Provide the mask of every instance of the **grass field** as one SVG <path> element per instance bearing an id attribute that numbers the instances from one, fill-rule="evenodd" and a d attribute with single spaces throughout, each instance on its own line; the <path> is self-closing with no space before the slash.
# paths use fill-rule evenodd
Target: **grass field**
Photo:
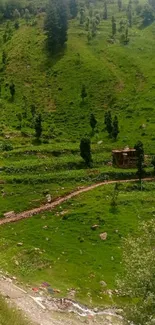
<path id="1" fill-rule="evenodd" d="M 49 282 L 53 288 L 57 288 L 61 290 L 60 296 L 67 295 L 67 289 L 76 288 L 76 299 L 87 303 L 100 304 L 117 302 L 117 298 L 114 294 L 113 300 L 109 300 L 108 296 L 102 287 L 99 281 L 104 281 L 108 284 L 106 289 L 114 289 L 115 285 L 116 275 L 121 273 L 122 267 L 121 263 L 122 243 L 122 238 L 130 234 L 136 234 L 137 230 L 138 222 L 149 219 L 154 216 L 154 197 L 155 187 L 154 183 L 145 183 L 144 188 L 142 192 L 138 190 L 138 185 L 128 183 L 120 186 L 117 207 L 115 208 L 111 206 L 111 202 L 114 189 L 113 185 L 107 185 L 84 194 L 63 204 L 53 211 L 41 214 L 30 219 L 13 224 L 0 227 L 0 268 L 6 270 L 32 286 L 39 285 L 45 281 Z M 106 241 L 102 241 L 98 235 L 103 232 L 107 232 L 108 236 Z M 99 225 L 95 231 L 90 228 L 95 224 Z M 18 247 L 17 242 L 22 242 L 24 246 Z"/>

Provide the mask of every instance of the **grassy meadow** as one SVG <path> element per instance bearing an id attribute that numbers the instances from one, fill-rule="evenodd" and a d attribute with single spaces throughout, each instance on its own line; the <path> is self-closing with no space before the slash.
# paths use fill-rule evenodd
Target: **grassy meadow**
<path id="1" fill-rule="evenodd" d="M 137 227 L 139 222 L 143 220 L 147 220 L 154 216 L 155 211 L 154 208 L 155 201 L 154 197 L 155 187 L 154 183 L 143 183 L 143 192 L 139 191 L 139 184 L 120 184 L 117 206 L 113 207 L 111 203 L 114 190 L 114 185 L 106 185 L 102 187 L 83 194 L 63 204 L 54 210 L 13 224 L 1 226 L 0 231 L 0 268 L 7 271 L 11 274 L 16 275 L 23 283 L 29 283 L 31 287 L 41 285 L 42 282 L 48 281 L 52 288 L 56 288 L 62 290 L 58 296 L 66 296 L 71 288 L 76 289 L 76 299 L 89 304 L 113 304 L 118 302 L 118 297 L 114 294 L 111 300 L 108 295 L 107 290 L 116 288 L 116 275 L 122 272 L 121 256 L 122 252 L 122 239 L 129 234 L 137 234 Z M 105 241 L 101 240 L 99 235 L 104 232 L 108 233 Z M 105 281 L 107 285 L 106 289 L 102 287 L 101 281 Z M 91 228 L 94 224 L 99 225 L 95 231 Z M 18 242 L 24 243 L 18 248 Z"/>
<path id="2" fill-rule="evenodd" d="M 10 39 L 4 43 L 3 36 L 8 22 L 4 21 L 0 23 L 0 141 L 0 218 L 9 211 L 19 212 L 46 203 L 46 194 L 51 194 L 52 199 L 70 192 L 80 186 L 88 185 L 106 179 L 127 179 L 135 176 L 136 170 L 123 170 L 111 166 L 111 152 L 112 148 L 132 147 L 140 139 L 144 144 L 145 154 L 155 156 L 154 135 L 155 111 L 154 103 L 155 93 L 155 22 L 145 28 L 141 28 L 139 18 L 133 13 L 133 26 L 129 30 L 129 45 L 121 45 L 119 29 L 120 19 L 126 19 L 125 9 L 128 3 L 123 3 L 123 10 L 119 12 L 116 3 L 108 4 L 108 20 L 101 20 L 95 37 L 88 43 L 86 29 L 79 24 L 79 18 L 69 21 L 68 39 L 65 49 L 56 56 L 50 56 L 46 49 L 45 42 L 46 36 L 43 29 L 45 12 L 32 17 L 27 24 L 24 18 L 19 19 L 19 29 L 15 30 L 13 19 L 9 23 L 11 34 Z M 48 281 L 52 287 L 60 289 L 60 296 L 67 296 L 68 289 L 76 288 L 76 299 L 89 304 L 117 303 L 119 298 L 114 294 L 111 299 L 105 290 L 115 288 L 115 276 L 121 272 L 122 239 L 129 234 L 137 234 L 138 222 L 154 217 L 155 187 L 154 182 L 145 184 L 142 192 L 137 184 L 121 185 L 116 209 L 110 205 L 115 186 L 109 185 L 93 190 L 67 202 L 54 210 L 20 222 L 0 227 L 0 268 L 32 286 Z M 86 168 L 80 156 L 79 147 L 80 139 L 86 134 L 91 137 L 93 165 L 91 169 Z M 118 117 L 120 131 L 117 141 L 111 140 L 105 130 L 104 115 L 107 110 Z M 37 113 L 42 113 L 43 131 L 40 144 L 34 140 L 34 125 L 33 112 L 34 108 Z M 111 17 L 115 14 L 117 31 L 113 45 L 109 40 L 111 36 Z M 90 126 L 90 115 L 93 111 L 98 123 L 93 135 Z M 13 81 L 15 85 L 15 98 L 11 101 L 8 84 Z M 82 84 L 86 85 L 87 98 L 82 102 L 80 97 Z M 3 50 L 7 54 L 5 67 L 1 61 Z M 102 241 L 99 236 L 103 232 L 108 232 L 107 240 Z M 148 157 L 147 169 L 148 175 L 153 170 Z M 97 2 L 97 8 L 100 12 L 103 10 L 101 2 Z M 102 288 L 101 281 L 105 281 L 107 285 L 106 289 Z M 99 225 L 95 231 L 90 228 L 95 224 Z M 17 242 L 23 242 L 22 246 L 18 247 Z M 10 145 L 12 150 L 7 150 Z"/>

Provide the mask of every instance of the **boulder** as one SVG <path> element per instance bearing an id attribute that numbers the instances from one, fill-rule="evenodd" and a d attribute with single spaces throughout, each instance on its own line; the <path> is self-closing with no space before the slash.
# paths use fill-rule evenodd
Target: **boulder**
<path id="1" fill-rule="evenodd" d="M 107 233 L 105 232 L 103 233 L 102 233 L 98 236 L 100 236 L 101 240 L 106 240 L 107 238 Z"/>

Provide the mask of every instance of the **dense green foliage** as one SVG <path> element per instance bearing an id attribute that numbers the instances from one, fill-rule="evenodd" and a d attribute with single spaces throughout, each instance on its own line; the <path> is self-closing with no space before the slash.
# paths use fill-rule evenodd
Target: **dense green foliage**
<path id="1" fill-rule="evenodd" d="M 93 131 L 94 131 L 95 127 L 96 127 L 97 121 L 93 113 L 92 113 L 90 117 L 90 125 Z"/>
<path id="2" fill-rule="evenodd" d="M 116 115 L 114 118 L 112 131 L 112 135 L 114 139 L 115 140 L 116 140 L 119 133 L 118 119 Z"/>
<path id="3" fill-rule="evenodd" d="M 132 303 L 128 304 L 125 309 L 126 315 L 126 319 L 134 324 L 149 325 L 153 324 L 155 315 L 155 280 L 154 276 L 155 270 L 155 266 L 154 262 L 155 258 L 155 251 L 153 248 L 154 244 L 155 232 L 154 220 L 153 219 L 147 222 L 143 222 L 139 228 L 139 234 L 137 238 L 130 236 L 124 241 L 124 251 L 123 255 L 124 269 L 124 273 L 119 284 L 121 290 L 120 294 L 128 295 L 128 297 L 132 298 Z"/>
<path id="4" fill-rule="evenodd" d="M 77 0 L 69 0 L 69 7 L 71 18 L 75 18 L 77 16 L 78 12 L 78 5 Z"/>
<path id="5" fill-rule="evenodd" d="M 64 44 L 67 40 L 67 31 L 68 25 L 67 18 L 68 20 L 67 14 L 67 10 L 65 2 L 65 0 L 49 0 L 49 4 L 47 10 L 46 18 L 44 27 L 47 35 L 47 42 L 48 48 L 52 53 L 56 52 L 61 48 L 62 48 Z"/>
<path id="6" fill-rule="evenodd" d="M 134 148 L 136 149 L 137 159 L 137 174 L 139 178 L 140 182 L 141 181 L 144 174 L 144 151 L 143 144 L 140 140 L 139 143 L 138 141 Z"/>
<path id="7" fill-rule="evenodd" d="M 40 139 L 42 132 L 42 118 L 40 113 L 39 115 L 35 117 L 35 135 L 37 139 Z"/>
<path id="8" fill-rule="evenodd" d="M 90 167 L 91 161 L 92 161 L 91 152 L 91 146 L 90 139 L 86 137 L 84 138 L 82 138 L 80 144 L 80 154 L 81 156 L 84 160 L 86 164 L 86 166 Z"/>

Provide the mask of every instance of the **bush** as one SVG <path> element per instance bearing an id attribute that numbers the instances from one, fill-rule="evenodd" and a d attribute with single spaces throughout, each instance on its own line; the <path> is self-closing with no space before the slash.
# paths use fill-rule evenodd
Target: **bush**
<path id="1" fill-rule="evenodd" d="M 13 150 L 13 147 L 11 143 L 9 142 L 3 142 L 1 143 L 0 144 L 0 150 L 3 151 L 9 151 Z"/>

